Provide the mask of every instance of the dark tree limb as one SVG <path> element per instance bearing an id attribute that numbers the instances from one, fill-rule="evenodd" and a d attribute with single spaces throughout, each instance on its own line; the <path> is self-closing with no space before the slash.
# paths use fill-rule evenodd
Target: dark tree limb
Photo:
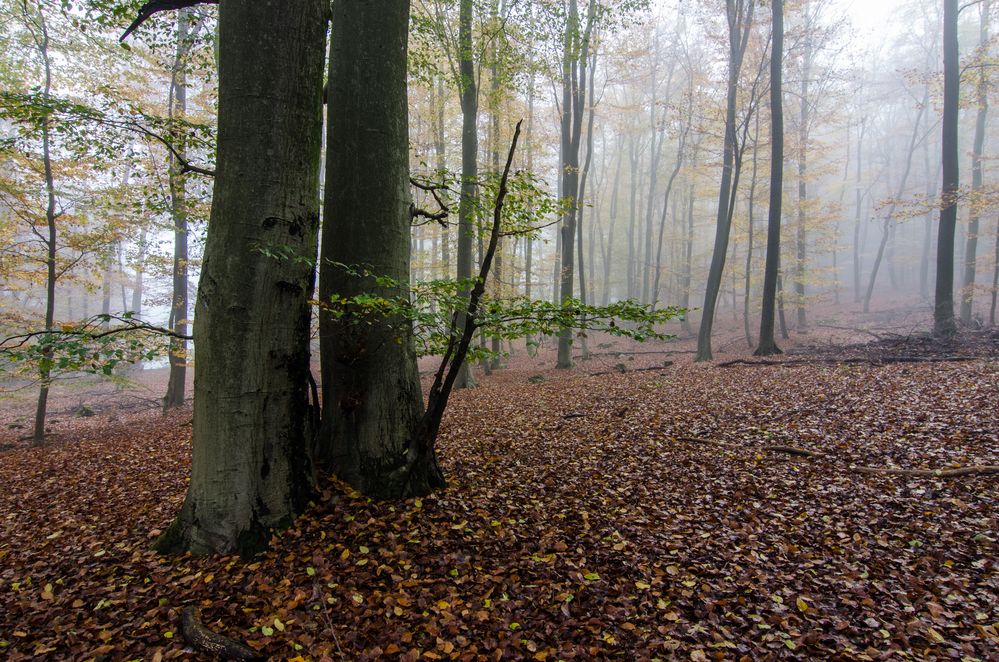
<path id="1" fill-rule="evenodd" d="M 201 4 L 218 4 L 220 0 L 153 0 L 144 4 L 140 9 L 137 17 L 124 32 L 119 39 L 119 42 L 124 42 L 130 35 L 133 32 L 152 16 L 158 12 L 177 10 L 194 6 Z"/>
<path id="2" fill-rule="evenodd" d="M 424 217 L 428 221 L 435 221 L 445 227 L 447 226 L 447 219 L 450 213 L 449 207 L 441 198 L 438 191 L 448 189 L 447 184 L 427 184 L 419 181 L 414 178 L 410 178 L 410 183 L 416 188 L 431 194 L 439 208 L 438 212 L 430 212 L 418 207 L 413 204 L 410 205 L 410 214 L 413 219 Z"/>
<path id="3" fill-rule="evenodd" d="M 11 349 L 22 346 L 30 339 L 43 336 L 84 336 L 91 339 L 97 339 L 122 333 L 138 331 L 146 331 L 183 340 L 193 340 L 193 336 L 177 333 L 169 329 L 145 323 L 140 320 L 134 320 L 111 315 L 98 315 L 91 319 L 83 327 L 66 330 L 57 329 L 35 331 L 8 336 L 0 340 L 0 348 Z M 123 322 L 123 325 L 95 333 L 87 330 L 91 325 L 111 320 Z"/>
<path id="4" fill-rule="evenodd" d="M 181 632 L 186 642 L 196 650 L 219 659 L 230 660 L 257 660 L 261 661 L 266 659 L 259 652 L 236 640 L 214 632 L 201 623 L 197 609 L 193 606 L 188 606 L 183 609 L 181 620 Z"/>
<path id="5" fill-rule="evenodd" d="M 470 292 L 462 328 L 458 328 L 459 315 L 457 309 L 452 316 L 449 342 L 428 393 L 427 405 L 418 430 L 411 444 L 408 477 L 408 482 L 412 482 L 415 466 L 429 457 L 435 458 L 435 446 L 442 418 L 462 364 L 465 360 L 474 334 L 478 327 L 479 306 L 501 235 L 500 229 L 504 199 L 508 192 L 507 185 L 521 131 L 522 120 L 517 123 L 500 182 L 494 207 L 492 224 L 488 245 L 482 260 L 478 277 Z M 442 484 L 444 476 L 439 476 Z"/>

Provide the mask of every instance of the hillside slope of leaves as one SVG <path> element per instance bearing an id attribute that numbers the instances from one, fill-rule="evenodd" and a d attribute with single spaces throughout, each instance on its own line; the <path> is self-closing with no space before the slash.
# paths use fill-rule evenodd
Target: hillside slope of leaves
<path id="1" fill-rule="evenodd" d="M 999 464 L 999 365 L 993 360 L 883 365 L 841 364 L 718 367 L 678 363 L 660 370 L 603 375 L 539 373 L 541 361 L 521 361 L 456 397 L 442 433 L 442 460 L 453 485 L 437 495 L 400 503 L 374 503 L 327 478 L 313 508 L 252 564 L 233 558 L 163 558 L 148 549 L 182 501 L 189 464 L 190 412 L 164 416 L 142 413 L 80 425 L 76 437 L 40 451 L 20 448 L 0 454 L 0 654 L 8 659 L 170 659 L 189 656 L 178 627 L 185 605 L 200 606 L 205 624 L 276 659 L 693 659 L 994 659 L 999 646 L 999 476 L 947 478 L 855 473 L 853 466 L 930 468 Z M 780 445 L 824 453 L 807 458 L 767 449 Z"/>

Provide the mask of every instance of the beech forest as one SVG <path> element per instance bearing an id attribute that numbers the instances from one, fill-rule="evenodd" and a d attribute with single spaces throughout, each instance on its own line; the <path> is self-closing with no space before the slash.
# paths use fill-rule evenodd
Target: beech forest
<path id="1" fill-rule="evenodd" d="M 996 660 L 999 649 L 999 117 L 999 1 L 983 0 L 0 0 L 0 660 L 563 661 Z"/>

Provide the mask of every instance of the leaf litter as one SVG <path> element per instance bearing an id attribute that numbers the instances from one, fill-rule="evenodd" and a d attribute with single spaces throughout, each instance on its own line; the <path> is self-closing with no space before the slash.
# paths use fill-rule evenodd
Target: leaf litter
<path id="1" fill-rule="evenodd" d="M 547 362 L 522 356 L 476 389 L 456 394 L 441 434 L 441 457 L 452 486 L 438 494 L 397 503 L 373 502 L 332 478 L 323 477 L 314 505 L 258 559 L 161 557 L 149 547 L 182 503 L 189 468 L 191 412 L 129 414 L 80 424 L 72 443 L 5 452 L 0 468 L 0 656 L 9 659 L 174 659 L 191 655 L 180 633 L 181 611 L 195 605 L 209 628 L 242 641 L 272 659 L 536 659 L 996 659 L 999 641 L 997 480 L 995 476 L 929 477 L 853 473 L 850 466 L 940 469 L 999 463 L 999 368 L 993 360 L 883 365 L 838 364 L 712 367 L 681 362 L 663 369 L 594 376 L 542 370 Z M 808 458 L 766 450 L 777 444 L 822 453 Z"/>

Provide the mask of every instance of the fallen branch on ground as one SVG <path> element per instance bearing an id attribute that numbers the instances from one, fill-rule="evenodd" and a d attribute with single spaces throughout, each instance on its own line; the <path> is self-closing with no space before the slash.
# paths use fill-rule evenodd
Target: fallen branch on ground
<path id="1" fill-rule="evenodd" d="M 597 376 L 613 374 L 627 374 L 641 372 L 656 371 L 665 370 L 673 366 L 673 362 L 667 362 L 665 365 L 622 370 L 618 369 L 603 371 L 589 373 L 589 376 Z"/>
<path id="2" fill-rule="evenodd" d="M 870 474 L 884 474 L 923 477 L 948 478 L 965 476 L 994 475 L 999 474 L 999 466 L 987 465 L 972 465 L 948 469 L 910 469 L 886 467 L 851 466 L 849 469 L 857 473 Z"/>
<path id="3" fill-rule="evenodd" d="M 846 469 L 850 472 L 864 474 L 880 474 L 935 478 L 953 478 L 967 476 L 999 475 L 999 466 L 991 465 L 974 465 L 944 469 L 914 469 L 887 467 L 874 467 L 850 464 Z M 830 454 L 787 445 L 769 445 L 762 448 L 766 451 L 777 452 L 805 458 L 831 458 Z M 674 437 L 678 441 L 690 442 L 718 446 L 735 450 L 745 448 L 736 444 L 710 439 L 695 437 Z"/>
<path id="4" fill-rule="evenodd" d="M 752 366 L 813 365 L 820 364 L 841 365 L 862 364 L 879 366 L 897 363 L 928 363 L 951 362 L 967 362 L 981 359 L 982 357 L 948 356 L 938 357 L 896 356 L 894 357 L 871 358 L 863 357 L 849 357 L 843 358 L 788 360 L 783 361 L 762 359 L 758 360 L 737 359 L 716 364 L 716 367 L 731 367 L 741 365 Z"/>
<path id="5" fill-rule="evenodd" d="M 184 607 L 181 619 L 181 632 L 186 642 L 195 649 L 219 659 L 246 660 L 265 660 L 257 651 L 236 640 L 214 632 L 202 624 L 199 618 L 198 610 L 192 606 Z"/>

